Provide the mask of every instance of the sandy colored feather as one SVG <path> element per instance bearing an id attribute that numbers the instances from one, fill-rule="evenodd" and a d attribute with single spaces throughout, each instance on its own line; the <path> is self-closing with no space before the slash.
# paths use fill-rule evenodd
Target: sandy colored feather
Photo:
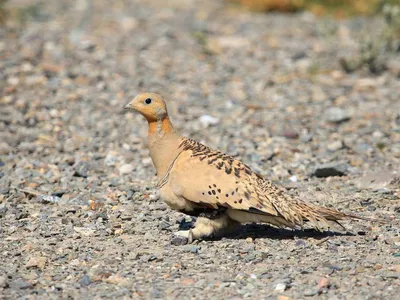
<path id="1" fill-rule="evenodd" d="M 170 169 L 168 183 L 178 196 L 183 198 L 187 201 L 195 203 L 192 207 L 221 207 L 263 215 L 270 217 L 276 217 L 277 222 L 282 219 L 282 225 L 291 227 L 298 226 L 303 227 L 304 221 L 309 221 L 316 228 L 320 230 L 329 226 L 327 220 L 337 221 L 344 218 L 348 215 L 330 209 L 305 203 L 292 197 L 280 188 L 251 170 L 248 166 L 230 156 L 187 138 L 182 140 L 180 147 L 182 150 Z"/>

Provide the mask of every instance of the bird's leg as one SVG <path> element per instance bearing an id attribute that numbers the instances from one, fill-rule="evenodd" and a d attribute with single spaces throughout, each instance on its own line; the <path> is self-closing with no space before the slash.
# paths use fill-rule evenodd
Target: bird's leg
<path id="1" fill-rule="evenodd" d="M 185 240 L 178 243 L 192 243 L 192 241 L 199 239 L 203 237 L 218 236 L 228 233 L 235 229 L 240 223 L 230 218 L 226 212 L 226 209 L 221 209 L 219 210 L 214 210 L 204 211 L 199 214 L 196 222 L 194 228 L 187 230 L 178 231 L 174 235 L 179 238 L 183 238 Z"/>
<path id="2" fill-rule="evenodd" d="M 223 234 L 236 228 L 239 223 L 230 219 L 226 213 L 224 212 L 218 214 L 211 217 L 199 217 L 196 222 L 194 227 L 191 231 L 191 233 L 193 240 L 203 238 L 201 237 L 217 236 Z"/>

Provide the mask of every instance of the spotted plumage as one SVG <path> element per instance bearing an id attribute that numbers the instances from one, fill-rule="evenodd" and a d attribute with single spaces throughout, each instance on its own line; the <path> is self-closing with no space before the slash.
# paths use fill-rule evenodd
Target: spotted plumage
<path id="1" fill-rule="evenodd" d="M 187 232 L 179 232 L 190 239 L 226 232 L 240 223 L 255 222 L 262 222 L 281 227 L 302 227 L 307 222 L 317 229 L 322 230 L 329 227 L 328 221 L 336 222 L 347 217 L 356 217 L 330 209 L 306 203 L 289 195 L 281 188 L 251 170 L 248 166 L 231 156 L 210 148 L 194 140 L 179 136 L 174 129 L 169 119 L 165 103 L 161 97 L 156 94 L 147 93 L 138 95 L 127 107 L 139 111 L 149 121 L 149 146 L 150 154 L 160 179 L 158 186 L 162 198 L 170 207 L 187 214 L 199 216 L 195 228 Z M 145 100 L 151 98 L 151 104 L 147 104 Z"/>

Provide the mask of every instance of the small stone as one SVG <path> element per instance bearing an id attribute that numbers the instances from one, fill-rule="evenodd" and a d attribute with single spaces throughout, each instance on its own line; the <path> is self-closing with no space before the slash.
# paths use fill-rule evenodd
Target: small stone
<path id="1" fill-rule="evenodd" d="M 111 152 L 107 154 L 104 160 L 104 164 L 107 166 L 115 166 L 119 161 L 119 157 L 118 157 L 116 152 Z"/>
<path id="2" fill-rule="evenodd" d="M 8 286 L 8 280 L 6 276 L 0 276 L 0 288 L 7 288 Z"/>
<path id="3" fill-rule="evenodd" d="M 131 164 L 126 164 L 122 165 L 119 169 L 120 176 L 121 175 L 131 174 L 133 172 L 134 168 L 135 167 Z"/>
<path id="4" fill-rule="evenodd" d="M 31 268 L 36 267 L 40 269 L 44 269 L 45 266 L 47 262 L 47 258 L 45 257 L 33 257 L 27 262 L 26 266 L 27 268 Z"/>
<path id="5" fill-rule="evenodd" d="M 324 277 L 320 279 L 318 283 L 318 288 L 320 289 L 325 288 L 329 288 L 331 284 L 330 283 L 329 279 Z"/>
<path id="6" fill-rule="evenodd" d="M 385 273 L 387 274 L 382 274 L 382 277 L 387 278 L 391 278 L 396 279 L 400 278 L 400 273 Z"/>
<path id="7" fill-rule="evenodd" d="M 281 292 L 285 291 L 287 287 L 286 284 L 282 283 L 278 283 L 275 288 L 275 291 Z"/>
<path id="8" fill-rule="evenodd" d="M 200 248 L 199 246 L 192 246 L 190 250 L 191 253 L 197 254 Z"/>
<path id="9" fill-rule="evenodd" d="M 0 155 L 5 155 L 11 152 L 12 151 L 12 147 L 10 147 L 7 143 L 3 142 L 0 142 Z"/>
<path id="10" fill-rule="evenodd" d="M 124 277 L 119 274 L 114 274 L 105 279 L 105 282 L 117 285 L 126 285 L 128 284 L 128 280 Z"/>
<path id="11" fill-rule="evenodd" d="M 74 227 L 74 231 L 84 236 L 93 236 L 95 232 L 95 230 L 90 228 L 82 227 Z"/>
<path id="12" fill-rule="evenodd" d="M 351 116 L 350 112 L 347 110 L 337 107 L 332 107 L 326 110 L 325 117 L 328 122 L 339 124 L 340 123 L 350 120 Z"/>
<path id="13" fill-rule="evenodd" d="M 159 224 L 158 223 L 158 228 L 162 230 L 167 230 L 171 225 L 170 223 L 164 220 L 161 220 Z"/>
<path id="14" fill-rule="evenodd" d="M 202 115 L 199 119 L 200 123 L 205 127 L 209 127 L 211 125 L 217 125 L 219 123 L 219 119 L 215 117 L 213 117 L 209 115 Z"/>
<path id="15" fill-rule="evenodd" d="M 41 195 L 40 198 L 43 204 L 44 202 L 44 204 L 51 203 L 59 203 L 62 199 L 60 197 L 54 196 L 45 195 Z"/>
<path id="16" fill-rule="evenodd" d="M 317 165 L 312 173 L 312 176 L 315 176 L 321 178 L 333 176 L 342 176 L 346 174 L 348 169 L 348 164 L 343 162 L 334 163 L 336 162 L 333 163 Z"/>
<path id="17" fill-rule="evenodd" d="M 286 130 L 285 131 L 284 130 L 282 134 L 285 138 L 292 139 L 297 139 L 299 138 L 299 134 L 293 130 Z"/>
<path id="18" fill-rule="evenodd" d="M 342 141 L 340 140 L 336 141 L 335 141 L 329 144 L 328 143 L 327 149 L 332 152 L 335 152 L 336 151 L 344 148 L 344 145 Z"/>
<path id="19" fill-rule="evenodd" d="M 301 247 L 305 247 L 307 246 L 306 241 L 302 239 L 298 239 L 297 241 L 296 239 L 296 246 Z"/>
<path id="20" fill-rule="evenodd" d="M 182 236 L 174 235 L 171 241 L 171 244 L 177 246 L 185 245 L 188 244 L 188 238 Z"/>
<path id="21" fill-rule="evenodd" d="M 89 275 L 86 274 L 84 275 L 80 278 L 78 282 L 79 282 L 79 283 L 82 287 L 86 287 L 90 285 L 92 282 L 92 281 Z"/>
<path id="22" fill-rule="evenodd" d="M 12 286 L 15 288 L 21 289 L 25 289 L 32 288 L 32 284 L 28 282 L 23 280 L 23 279 L 20 278 L 16 280 L 12 283 Z"/>
<path id="23" fill-rule="evenodd" d="M 74 174 L 75 177 L 81 177 L 86 178 L 88 177 L 88 173 L 89 167 L 87 163 L 85 162 L 81 162 L 76 166 Z"/>
<path id="24" fill-rule="evenodd" d="M 143 158 L 142 161 L 142 165 L 146 167 L 151 166 L 153 164 L 152 161 L 151 157 L 145 157 L 147 158 Z"/>
<path id="25" fill-rule="evenodd" d="M 302 294 L 307 297 L 311 297 L 316 295 L 319 294 L 319 290 L 317 289 L 309 289 L 311 290 L 307 290 Z"/>
<path id="26" fill-rule="evenodd" d="M 289 296 L 279 295 L 277 298 L 277 300 L 292 300 L 292 298 L 288 297 Z"/>

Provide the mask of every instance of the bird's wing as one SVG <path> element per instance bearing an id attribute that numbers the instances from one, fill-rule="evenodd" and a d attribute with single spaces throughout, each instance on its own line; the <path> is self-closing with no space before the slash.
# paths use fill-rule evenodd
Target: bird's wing
<path id="1" fill-rule="evenodd" d="M 181 144 L 182 152 L 171 167 L 168 180 L 177 196 L 194 203 L 199 207 L 218 209 L 222 207 L 283 218 L 291 224 L 303 226 L 303 221 L 310 221 L 314 227 L 319 228 L 319 223 L 327 224 L 325 220 L 339 220 L 347 215 L 336 211 L 308 204 L 293 198 L 271 182 L 266 180 L 251 170 L 248 166 L 228 155 L 210 148 L 200 143 L 190 139 L 184 139 Z"/>

